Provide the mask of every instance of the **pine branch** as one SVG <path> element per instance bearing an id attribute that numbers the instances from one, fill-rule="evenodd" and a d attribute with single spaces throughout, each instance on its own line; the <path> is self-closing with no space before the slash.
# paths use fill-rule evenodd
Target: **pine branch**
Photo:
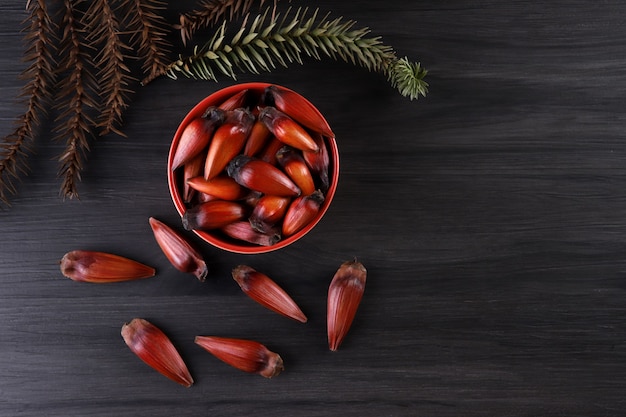
<path id="1" fill-rule="evenodd" d="M 428 71 L 421 67 L 420 63 L 414 63 L 409 61 L 407 56 L 396 61 L 393 67 L 388 73 L 388 77 L 393 87 L 398 89 L 403 96 L 408 97 L 412 100 L 417 98 L 421 95 L 426 96 L 428 89 L 428 83 L 425 82 L 424 79 Z"/>
<path id="2" fill-rule="evenodd" d="M 61 112 L 54 121 L 58 123 L 56 141 L 66 141 L 66 149 L 59 157 L 60 168 L 58 174 L 62 178 L 61 195 L 70 199 L 78 197 L 77 184 L 81 179 L 81 172 L 83 168 L 83 161 L 89 149 L 88 135 L 91 135 L 96 124 L 88 112 L 90 108 L 95 108 L 96 104 L 91 96 L 92 92 L 97 90 L 97 86 L 90 72 L 93 64 L 87 51 L 89 47 L 84 37 L 84 28 L 81 23 L 80 12 L 76 7 L 83 0 L 64 0 L 64 12 L 62 20 L 64 31 L 60 42 L 61 48 L 60 54 L 62 58 L 60 68 L 68 74 L 61 78 L 58 85 L 58 95 L 55 101 L 55 108 Z"/>
<path id="3" fill-rule="evenodd" d="M 180 15 L 180 23 L 174 27 L 180 30 L 181 38 L 184 45 L 191 39 L 196 31 L 215 25 L 222 17 L 225 21 L 228 14 L 228 20 L 232 20 L 248 12 L 251 8 L 255 0 L 202 0 L 197 9 L 187 13 Z M 263 5 L 266 0 L 260 0 L 259 8 Z"/>
<path id="4" fill-rule="evenodd" d="M 247 15 L 241 27 L 228 42 L 226 36 L 227 31 L 226 22 L 219 28 L 211 40 L 204 47 L 194 49 L 194 54 L 171 63 L 166 69 L 166 74 L 175 80 L 178 74 L 191 78 L 217 81 L 219 74 L 235 79 L 237 70 L 257 74 L 261 71 L 270 71 L 278 65 L 285 67 L 294 62 L 303 65 L 303 55 L 319 60 L 324 56 L 337 60 L 341 60 L 384 74 L 401 94 L 412 99 L 426 94 L 428 85 L 423 79 L 427 72 L 418 64 L 410 63 L 407 58 L 399 59 L 392 47 L 383 44 L 380 37 L 371 37 L 369 28 L 354 28 L 357 22 L 340 18 L 330 20 L 327 15 L 317 22 L 317 8 L 309 18 L 306 9 L 298 8 L 293 17 L 289 17 L 290 9 L 281 20 L 279 15 L 268 19 L 269 7 L 265 12 L 254 17 L 248 29 L 246 25 L 251 16 Z"/>
<path id="5" fill-rule="evenodd" d="M 137 57 L 143 61 L 142 67 L 144 74 L 149 78 L 153 79 L 159 76 L 167 65 L 170 60 L 168 54 L 171 48 L 171 43 L 167 40 L 168 32 L 168 25 L 160 10 L 166 9 L 166 4 L 158 0 L 129 0 L 126 15 L 131 17 L 126 26 L 132 31 L 131 44 L 137 52 Z"/>
<path id="6" fill-rule="evenodd" d="M 8 194 L 16 194 L 15 182 L 21 175 L 25 175 L 27 170 L 25 159 L 29 150 L 29 142 L 34 140 L 36 128 L 41 125 L 41 116 L 45 115 L 51 88 L 55 82 L 55 66 L 54 57 L 56 53 L 54 46 L 54 25 L 48 12 L 45 0 L 39 0 L 27 4 L 29 15 L 25 22 L 29 21 L 29 26 L 25 28 L 26 34 L 24 38 L 27 45 L 24 55 L 24 60 L 31 63 L 22 73 L 20 77 L 28 81 L 22 89 L 20 96 L 26 98 L 26 110 L 16 121 L 16 130 L 4 137 L 0 147 L 0 199 L 4 204 L 9 205 Z"/>
<path id="7" fill-rule="evenodd" d="M 126 51 L 133 49 L 120 38 L 120 23 L 113 9 L 109 3 L 116 3 L 112 0 L 94 0 L 85 14 L 85 19 L 89 32 L 88 38 L 90 45 L 96 50 L 100 50 L 94 58 L 95 64 L 99 71 L 97 75 L 101 99 L 99 107 L 100 116 L 96 125 L 101 128 L 100 135 L 105 135 L 111 132 L 115 132 L 121 136 L 126 136 L 121 130 L 123 112 L 128 107 L 127 96 L 132 92 L 128 87 L 134 78 L 130 76 L 130 70 L 125 63 L 128 58 Z"/>

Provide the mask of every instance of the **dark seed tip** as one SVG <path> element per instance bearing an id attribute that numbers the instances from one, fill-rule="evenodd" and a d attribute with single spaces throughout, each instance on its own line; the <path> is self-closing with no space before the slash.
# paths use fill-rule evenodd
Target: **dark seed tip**
<path id="1" fill-rule="evenodd" d="M 251 157 L 242 154 L 237 156 L 231 160 L 227 166 L 226 171 L 229 177 L 233 178 L 237 175 L 240 169 L 252 159 Z"/>
<path id="2" fill-rule="evenodd" d="M 181 220 L 182 222 L 183 228 L 188 231 L 194 230 L 193 229 L 189 218 L 188 211 L 187 213 L 186 211 Z"/>
<path id="3" fill-rule="evenodd" d="M 281 234 L 280 233 L 276 233 L 271 235 L 270 234 L 270 239 L 269 241 L 271 246 L 279 242 L 282 238 Z"/>
<path id="4" fill-rule="evenodd" d="M 317 190 L 308 197 L 310 198 L 316 202 L 321 205 L 324 201 L 325 199 L 324 195 L 320 189 Z"/>
<path id="5" fill-rule="evenodd" d="M 226 112 L 223 110 L 219 108 L 214 106 L 210 106 L 204 113 L 202 117 L 212 122 L 219 123 L 223 122 L 224 121 L 226 116 Z"/>
<path id="6" fill-rule="evenodd" d="M 274 98 L 274 94 L 277 89 L 277 87 L 273 85 L 269 85 L 271 86 L 266 87 L 264 91 L 261 99 L 264 104 L 268 106 L 274 106 L 275 104 Z"/>

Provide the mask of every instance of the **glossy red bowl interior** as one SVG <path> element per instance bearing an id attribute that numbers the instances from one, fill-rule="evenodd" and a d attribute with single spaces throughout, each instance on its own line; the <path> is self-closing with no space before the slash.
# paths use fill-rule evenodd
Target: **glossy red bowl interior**
<path id="1" fill-rule="evenodd" d="M 256 254 L 269 252 L 283 248 L 293 243 L 301 238 L 314 228 L 327 211 L 332 201 L 337 188 L 339 175 L 339 153 L 335 138 L 325 138 L 328 144 L 328 150 L 330 159 L 329 174 L 329 188 L 325 195 L 325 199 L 316 217 L 306 226 L 298 232 L 286 238 L 271 246 L 261 246 L 235 240 L 216 231 L 193 231 L 203 240 L 214 246 L 230 252 L 246 254 Z M 173 171 L 172 166 L 174 152 L 178 145 L 183 130 L 191 120 L 202 115 L 209 106 L 217 106 L 233 95 L 248 88 L 249 93 L 261 96 L 264 89 L 273 84 L 263 83 L 245 83 L 230 86 L 215 92 L 198 103 L 185 117 L 180 124 L 175 134 L 170 147 L 167 166 L 169 191 L 174 204 L 181 218 L 187 209 L 182 196 L 182 177 L 179 170 Z"/>

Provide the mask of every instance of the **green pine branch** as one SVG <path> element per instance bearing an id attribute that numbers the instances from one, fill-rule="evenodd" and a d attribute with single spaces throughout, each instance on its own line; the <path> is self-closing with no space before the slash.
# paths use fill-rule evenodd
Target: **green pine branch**
<path id="1" fill-rule="evenodd" d="M 195 47 L 193 55 L 179 58 L 164 69 L 164 73 L 175 80 L 180 75 L 190 78 L 216 81 L 220 74 L 236 80 L 236 71 L 245 71 L 256 74 L 262 71 L 268 72 L 280 65 L 286 67 L 292 63 L 303 64 L 303 56 L 320 60 L 324 57 L 345 61 L 385 75 L 391 84 L 395 88 L 404 96 L 414 99 L 427 94 L 428 83 L 424 81 L 427 71 L 418 63 L 411 62 L 406 58 L 398 58 L 392 47 L 382 43 L 380 37 L 371 37 L 369 27 L 355 28 L 356 22 L 339 17 L 331 20 L 327 15 L 318 20 L 318 9 L 308 16 L 308 9 L 298 8 L 294 15 L 290 17 L 291 8 L 284 16 L 270 16 L 270 7 L 263 13 L 255 16 L 249 26 L 250 14 L 245 18 L 241 28 L 228 40 L 226 35 L 228 31 L 225 21 L 210 41 L 202 47 Z M 146 78 L 144 85 L 151 80 Z"/>

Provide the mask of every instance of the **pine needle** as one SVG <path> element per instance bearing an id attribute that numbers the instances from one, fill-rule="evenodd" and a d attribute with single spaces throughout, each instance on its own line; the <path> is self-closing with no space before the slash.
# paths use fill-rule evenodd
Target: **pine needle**
<path id="1" fill-rule="evenodd" d="M 56 130 L 57 134 L 55 138 L 58 141 L 65 141 L 66 145 L 65 151 L 59 156 L 60 169 L 57 174 L 62 178 L 61 195 L 65 198 L 78 198 L 77 184 L 81 179 L 81 173 L 86 155 L 89 150 L 89 142 L 88 137 L 92 135 L 95 123 L 88 111 L 96 106 L 91 94 L 97 87 L 90 70 L 93 66 L 88 52 L 89 46 L 83 36 L 84 29 L 81 25 L 80 11 L 76 7 L 77 1 L 64 0 L 64 11 L 62 22 L 64 30 L 60 43 L 61 47 L 60 54 L 63 60 L 59 64 L 66 75 L 59 80 L 58 87 L 58 95 L 55 101 L 55 108 L 60 112 L 55 121 L 59 125 Z"/>
<path id="2" fill-rule="evenodd" d="M 389 72 L 388 77 L 393 87 L 398 89 L 403 96 L 408 97 L 412 100 L 416 99 L 420 96 L 426 96 L 428 89 L 428 84 L 424 80 L 425 75 L 426 77 L 428 71 L 421 67 L 420 63 L 414 63 L 409 61 L 407 56 L 396 61 L 393 67 Z"/>
<path id="3" fill-rule="evenodd" d="M 168 54 L 171 48 L 171 44 L 167 38 L 168 34 L 168 25 L 162 13 L 159 13 L 167 6 L 164 2 L 157 0 L 126 0 L 125 14 L 130 17 L 127 26 L 132 32 L 131 44 L 136 51 L 137 57 L 143 62 L 142 67 L 144 74 L 147 78 L 153 79 L 159 76 L 167 65 L 170 60 Z"/>
<path id="4" fill-rule="evenodd" d="M 36 128 L 40 126 L 41 118 L 46 112 L 52 87 L 55 83 L 55 61 L 56 49 L 54 45 L 55 28 L 46 6 L 45 0 L 38 0 L 27 4 L 29 15 L 25 22 L 29 24 L 25 28 L 26 34 L 24 39 L 27 45 L 24 56 L 25 61 L 31 64 L 21 73 L 21 78 L 27 80 L 19 96 L 26 97 L 26 111 L 16 120 L 16 129 L 4 138 L 0 146 L 0 199 L 4 204 L 9 205 L 9 194 L 16 194 L 15 181 L 27 173 L 27 165 L 25 161 L 30 143 L 34 140 Z"/>
<path id="5" fill-rule="evenodd" d="M 130 76 L 130 70 L 125 62 L 128 58 L 127 54 L 132 48 L 126 44 L 120 35 L 120 23 L 114 9 L 110 5 L 108 0 L 94 0 L 85 14 L 86 25 L 89 30 L 88 39 L 91 46 L 98 52 L 94 59 L 94 63 L 98 70 L 97 77 L 100 92 L 99 115 L 97 126 L 101 128 L 100 135 L 104 135 L 114 132 L 122 136 L 126 136 L 121 130 L 123 112 L 128 108 L 128 95 L 132 92 L 128 85 L 137 79 Z"/>
<path id="6" fill-rule="evenodd" d="M 202 0 L 199 4 L 197 9 L 187 13 L 180 15 L 180 23 L 174 27 L 180 30 L 181 39 L 184 45 L 191 39 L 196 31 L 206 28 L 218 23 L 220 19 L 231 21 L 247 12 L 251 9 L 254 0 Z M 260 8 L 266 0 L 260 0 Z"/>
<path id="7" fill-rule="evenodd" d="M 423 80 L 427 72 L 417 63 L 412 63 L 406 58 L 399 59 L 392 47 L 383 44 L 380 37 L 371 37 L 369 27 L 355 28 L 357 22 L 340 18 L 330 20 L 328 14 L 319 20 L 317 8 L 310 16 L 307 8 L 299 8 L 291 15 L 291 8 L 282 18 L 278 15 L 270 15 L 268 7 L 263 14 L 253 16 L 247 15 L 241 27 L 230 40 L 225 39 L 228 29 L 225 22 L 219 27 L 210 41 L 201 48 L 194 48 L 193 56 L 181 57 L 166 68 L 166 74 L 175 80 L 180 75 L 190 78 L 217 81 L 218 74 L 236 79 L 236 70 L 256 74 L 262 71 L 270 71 L 278 65 L 285 67 L 290 63 L 303 64 L 303 56 L 319 60 L 326 57 L 347 62 L 386 75 L 392 85 L 404 96 L 414 99 L 426 95 L 428 84 Z M 253 22 L 247 27 L 248 21 Z"/>

